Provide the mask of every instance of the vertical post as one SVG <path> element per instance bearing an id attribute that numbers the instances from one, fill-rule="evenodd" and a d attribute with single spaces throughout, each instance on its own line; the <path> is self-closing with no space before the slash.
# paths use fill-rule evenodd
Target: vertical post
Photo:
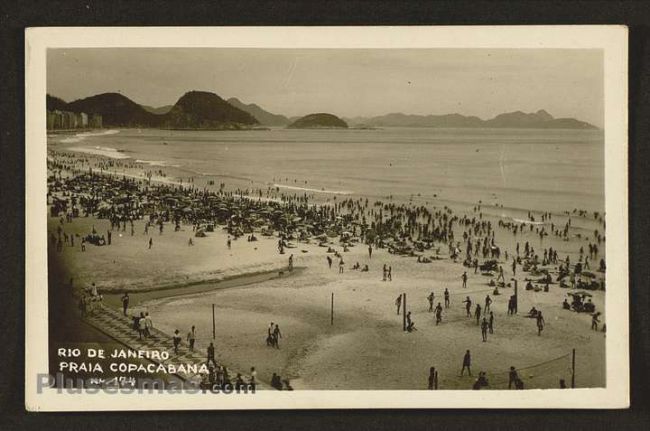
<path id="1" fill-rule="evenodd" d="M 403 300 L 402 298 L 403 324 L 403 331 L 406 331 L 406 293 L 404 293 L 402 294 Z"/>
<path id="2" fill-rule="evenodd" d="M 333 325 L 333 321 L 334 305 L 334 294 L 332 291 L 331 298 L 331 325 Z"/>
<path id="3" fill-rule="evenodd" d="M 576 354 L 575 347 L 572 351 L 572 369 L 571 384 L 571 388 L 575 388 L 575 352 Z"/>
<path id="4" fill-rule="evenodd" d="M 514 285 L 515 298 L 514 307 L 514 313 L 517 314 L 518 300 L 518 284 L 517 280 L 515 280 Z"/>
<path id="5" fill-rule="evenodd" d="M 212 304 L 212 323 L 213 335 L 213 339 L 216 339 L 216 333 L 215 314 L 215 304 Z"/>

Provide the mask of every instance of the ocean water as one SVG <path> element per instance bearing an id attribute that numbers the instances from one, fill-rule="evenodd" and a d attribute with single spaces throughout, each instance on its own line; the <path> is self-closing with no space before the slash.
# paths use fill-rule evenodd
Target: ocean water
<path id="1" fill-rule="evenodd" d="M 435 206 L 470 207 L 481 201 L 486 211 L 499 215 L 507 211 L 513 218 L 524 217 L 528 210 L 561 213 L 575 208 L 602 212 L 605 206 L 604 187 L 604 138 L 601 130 L 444 129 L 415 128 L 386 128 L 374 130 L 297 130 L 279 129 L 248 131 L 181 131 L 128 129 L 72 136 L 49 136 L 49 148 L 69 149 L 147 163 L 154 170 L 165 165 L 175 176 L 192 177 L 197 185 L 213 180 L 218 184 L 224 181 L 229 187 L 256 188 L 278 187 L 287 192 L 306 193 L 321 201 L 345 197 L 367 197 L 371 200 L 391 197 L 398 201 L 410 201 Z"/>

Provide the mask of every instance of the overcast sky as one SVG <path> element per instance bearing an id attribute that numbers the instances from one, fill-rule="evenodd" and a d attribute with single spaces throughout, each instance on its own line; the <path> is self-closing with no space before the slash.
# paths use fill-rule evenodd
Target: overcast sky
<path id="1" fill-rule="evenodd" d="M 457 113 L 489 119 L 500 113 L 519 110 L 529 112 L 545 109 L 555 117 L 573 117 L 603 127 L 603 59 L 601 50 L 537 50 L 449 49 L 379 50 L 339 49 L 335 50 L 243 49 L 136 49 L 119 48 L 85 49 L 52 49 L 48 51 L 47 72 L 48 93 L 69 101 L 105 92 L 119 92 L 138 103 L 155 107 L 174 103 L 186 91 L 197 90 L 214 92 L 224 98 L 236 97 L 246 103 L 256 103 L 269 111 L 290 116 L 319 112 L 327 112 L 346 117 L 379 115 L 395 112 L 414 114 L 436 114 Z"/>

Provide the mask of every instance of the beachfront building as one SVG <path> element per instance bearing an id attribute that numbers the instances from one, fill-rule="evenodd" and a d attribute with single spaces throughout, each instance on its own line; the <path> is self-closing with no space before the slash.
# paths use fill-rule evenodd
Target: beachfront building
<path id="1" fill-rule="evenodd" d="M 102 116 L 98 114 L 75 113 L 66 111 L 55 110 L 53 111 L 47 111 L 47 130 L 54 130 L 83 129 L 88 128 L 102 128 Z"/>

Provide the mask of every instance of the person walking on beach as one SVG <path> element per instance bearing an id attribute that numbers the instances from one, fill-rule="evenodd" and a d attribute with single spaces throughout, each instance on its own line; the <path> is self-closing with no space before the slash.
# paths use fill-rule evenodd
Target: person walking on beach
<path id="1" fill-rule="evenodd" d="M 400 311 L 402 300 L 402 295 L 400 295 L 396 298 L 395 303 L 397 310 L 397 315 L 401 314 L 400 313 Z"/>
<path id="2" fill-rule="evenodd" d="M 462 287 L 465 288 L 467 287 L 467 279 L 468 277 L 466 272 L 464 272 L 461 277 L 462 281 Z"/>
<path id="3" fill-rule="evenodd" d="M 450 304 L 450 296 L 449 292 L 447 288 L 445 288 L 444 295 L 445 308 L 449 308 Z"/>
<path id="4" fill-rule="evenodd" d="M 499 282 L 499 280 L 503 281 L 505 284 L 505 279 L 504 275 L 503 268 L 502 266 L 499 266 L 499 275 L 497 277 L 496 281 Z"/>
<path id="5" fill-rule="evenodd" d="M 196 337 L 195 332 L 195 326 L 192 326 L 190 331 L 189 331 L 187 335 L 187 339 L 189 346 L 189 350 L 193 352 L 194 350 L 195 341 Z"/>
<path id="6" fill-rule="evenodd" d="M 211 360 L 215 367 L 217 367 L 217 364 L 215 360 L 215 348 L 213 342 L 210 342 L 210 343 L 207 349 L 207 358 L 206 365 L 207 365 L 211 364 L 210 363 Z"/>
<path id="7" fill-rule="evenodd" d="M 432 291 L 427 297 L 429 303 L 429 307 L 428 311 L 431 312 L 433 311 L 434 297 L 434 292 Z"/>
<path id="8" fill-rule="evenodd" d="M 482 337 L 482 341 L 485 342 L 487 341 L 488 327 L 489 325 L 487 319 L 484 317 L 481 323 L 481 329 Z"/>
<path id="9" fill-rule="evenodd" d="M 176 329 L 173 336 L 174 353 L 177 354 L 178 354 L 178 349 L 181 342 L 181 337 L 178 329 Z"/>
<path id="10" fill-rule="evenodd" d="M 328 254 L 327 259 L 328 265 L 330 269 L 331 269 L 333 261 L 331 257 Z"/>
<path id="11" fill-rule="evenodd" d="M 151 249 L 152 247 L 153 241 L 151 236 L 148 243 L 148 249 Z"/>
<path id="12" fill-rule="evenodd" d="M 369 259 L 371 259 L 372 255 L 372 250 L 373 252 L 372 245 L 369 245 L 368 248 Z"/>
<path id="13" fill-rule="evenodd" d="M 465 367 L 467 370 L 469 374 L 469 376 L 472 376 L 471 371 L 471 357 L 470 350 L 466 350 L 466 352 L 463 358 L 461 373 L 461 378 L 464 374 Z"/>
<path id="14" fill-rule="evenodd" d="M 435 309 L 436 322 L 436 326 L 440 324 L 442 319 L 441 315 L 443 309 L 440 303 L 440 301 Z"/>
<path id="15" fill-rule="evenodd" d="M 468 297 L 467 295 L 466 300 L 462 301 L 466 304 L 466 311 L 467 317 L 471 317 L 471 308 L 472 302 L 469 296 Z"/>
<path id="16" fill-rule="evenodd" d="M 591 329 L 597 331 L 598 329 L 598 323 L 601 321 L 597 318 L 599 317 L 599 313 L 594 313 L 592 316 L 592 318 Z"/>
<path id="17" fill-rule="evenodd" d="M 387 279 L 387 267 L 385 263 L 383 266 L 383 276 L 382 281 L 386 281 Z"/>
<path id="18" fill-rule="evenodd" d="M 123 315 L 126 316 L 127 316 L 127 311 L 129 303 L 129 296 L 127 292 L 125 292 L 121 299 L 122 303 L 123 311 Z"/>
<path id="19" fill-rule="evenodd" d="M 279 339 L 282 338 L 282 335 L 280 331 L 279 326 L 280 325 L 276 324 L 273 332 L 273 336 L 274 344 L 277 349 L 279 349 Z"/>
<path id="20" fill-rule="evenodd" d="M 540 310 L 537 314 L 536 320 L 538 331 L 538 336 L 540 336 L 542 331 L 544 328 L 545 322 L 541 312 Z"/>
<path id="21" fill-rule="evenodd" d="M 230 237 L 228 237 L 227 242 L 227 247 L 230 251 L 231 247 L 231 241 Z"/>
<path id="22" fill-rule="evenodd" d="M 291 272 L 293 269 L 293 254 L 291 254 L 288 261 L 288 270 Z"/>
<path id="23" fill-rule="evenodd" d="M 344 262 L 342 257 L 341 256 L 339 263 L 339 274 L 342 274 L 344 271 Z"/>
<path id="24" fill-rule="evenodd" d="M 390 266 L 389 265 L 387 274 L 388 280 L 388 281 L 392 281 L 392 266 Z"/>
<path id="25" fill-rule="evenodd" d="M 475 315 L 477 325 L 481 324 L 480 323 L 481 313 L 481 308 L 480 304 L 477 303 L 476 306 L 474 315 Z"/>

